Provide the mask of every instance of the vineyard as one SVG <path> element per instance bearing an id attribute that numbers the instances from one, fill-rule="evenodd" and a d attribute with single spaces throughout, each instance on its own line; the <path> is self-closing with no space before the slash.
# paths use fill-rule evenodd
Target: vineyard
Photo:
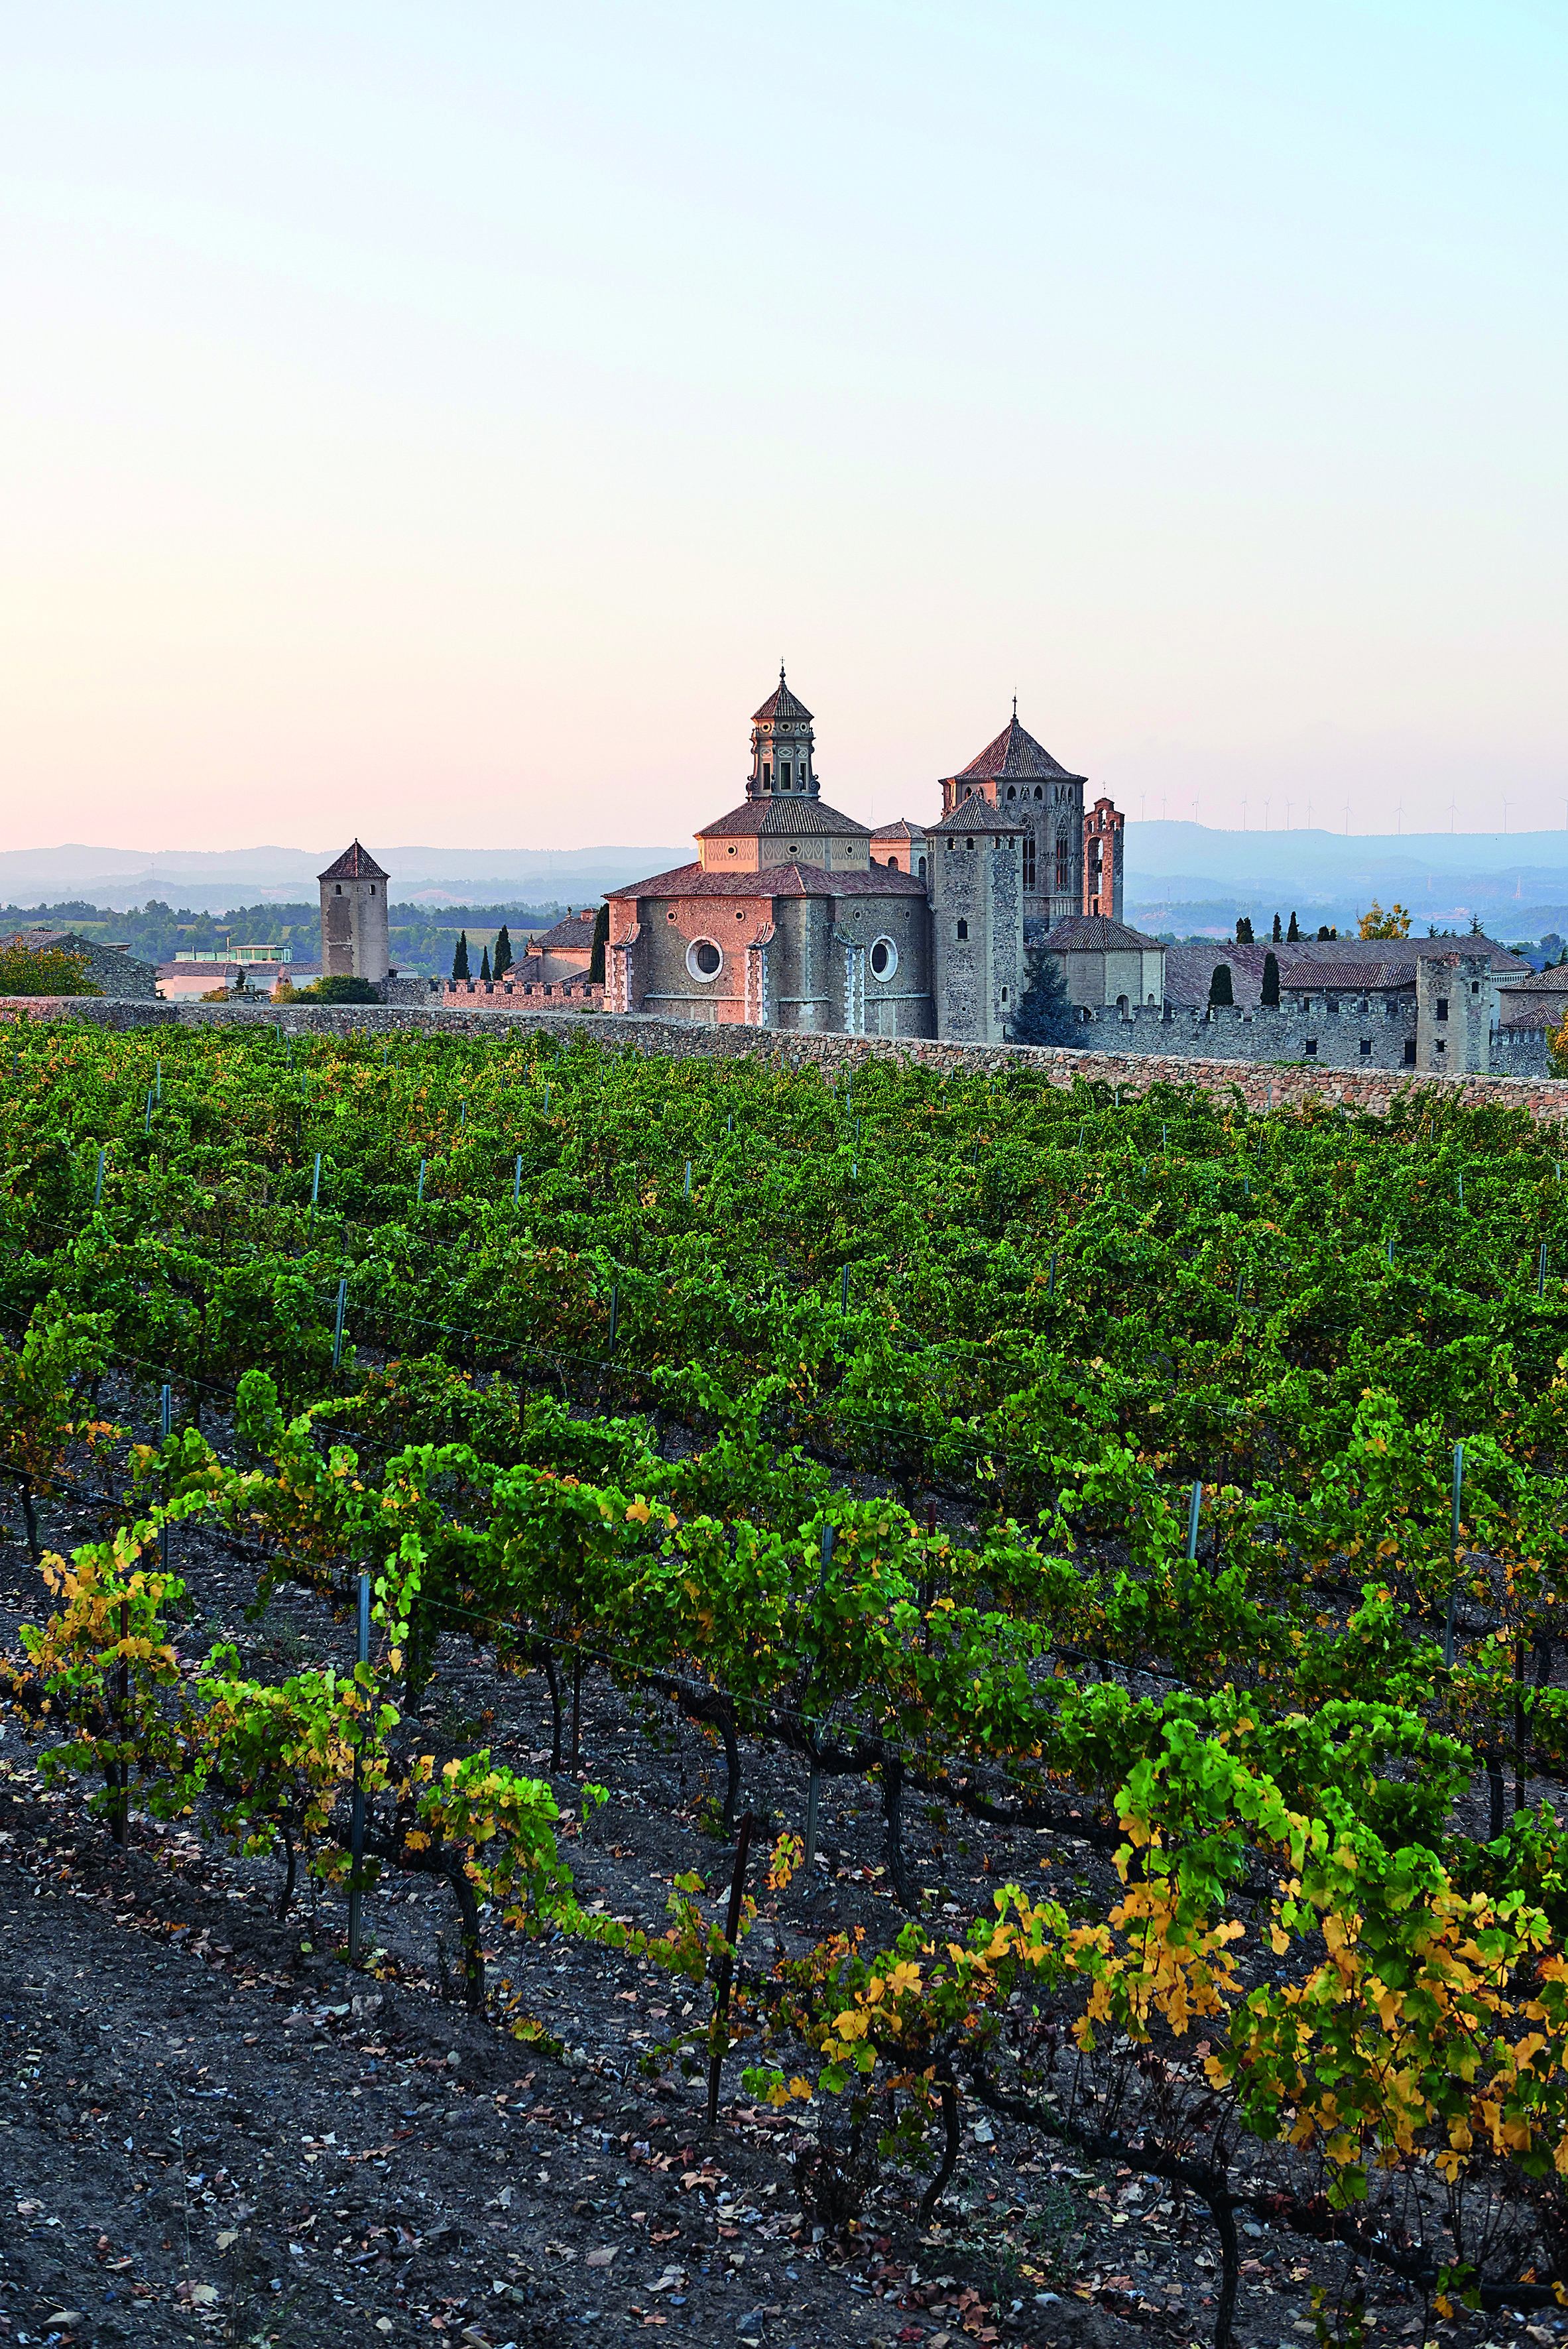
<path id="1" fill-rule="evenodd" d="M 752 2258 L 852 2263 L 883 2334 L 1075 2341 L 1109 2316 L 1180 2340 L 1276 2340 L 1292 2284 L 1303 2338 L 1554 2329 L 1568 2302 L 1568 1216 L 1557 1132 L 1521 1114 L 1413 1095 L 1378 1119 L 1308 1106 L 1262 1117 L 1212 1095 L 955 1076 L 869 1059 L 850 1076 L 622 1054 L 593 1044 L 59 1028 L 14 1030 L 0 1204 L 0 1472 L 25 1597 L 2 1681 L 8 1765 L 112 1855 L 183 1838 L 250 1869 L 279 1928 L 334 1951 L 335 1997 L 450 1998 L 552 2109 L 596 2096 L 622 2163 L 661 2159 L 634 2116 L 666 2106 L 673 2147 L 747 2141 L 778 2158 L 798 2222 L 758 2234 Z M 571 1961 L 607 1986 L 602 2021 L 574 2044 L 545 1975 Z M 630 2323 L 696 2322 L 702 2294 L 642 2279 Z M 391 1930 L 416 1896 L 438 1941 L 427 1976 Z M 928 2277 L 966 2259 L 994 2282 L 944 2299 Z M 192 1652 L 221 1569 L 235 1619 Z M 755 2337 L 796 2339 L 781 2298 Z M 650 1906 L 646 1838 L 665 1863 Z"/>

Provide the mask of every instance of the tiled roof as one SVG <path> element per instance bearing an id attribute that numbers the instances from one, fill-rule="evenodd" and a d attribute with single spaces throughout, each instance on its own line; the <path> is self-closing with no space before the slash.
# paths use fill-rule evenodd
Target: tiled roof
<path id="1" fill-rule="evenodd" d="M 1279 963 L 1282 992 L 1346 990 L 1360 992 L 1414 988 L 1416 978 L 1415 960 L 1408 956 L 1378 961 L 1348 959 L 1338 960 L 1295 959 Z"/>
<path id="2" fill-rule="evenodd" d="M 986 830 L 1019 833 L 1026 828 L 1024 816 L 1016 812 L 1009 813 L 995 806 L 977 790 L 967 799 L 959 801 L 950 813 L 938 816 L 927 829 L 927 837 L 944 833 L 948 836 Z"/>
<path id="3" fill-rule="evenodd" d="M 906 820 L 899 819 L 891 823 L 875 825 L 872 833 L 873 842 L 887 839 L 918 839 L 926 837 L 924 828 L 912 824 Z"/>
<path id="4" fill-rule="evenodd" d="M 1093 916 L 1069 916 L 1053 925 L 1040 943 L 1051 952 L 1088 951 L 1163 950 L 1159 940 L 1109 917 Z"/>
<path id="5" fill-rule="evenodd" d="M 1532 972 L 1521 978 L 1509 979 L 1501 984 L 1500 991 L 1506 996 L 1536 994 L 1546 995 L 1568 995 L 1568 966 L 1551 966 L 1539 972 Z"/>
<path id="6" fill-rule="evenodd" d="M 697 832 L 697 839 L 730 836 L 789 835 L 805 837 L 828 835 L 870 838 L 870 827 L 845 815 L 815 797 L 788 793 L 747 802 Z"/>
<path id="7" fill-rule="evenodd" d="M 366 878 L 385 880 L 389 877 L 356 838 L 349 847 L 317 877 L 319 881 Z"/>
<path id="8" fill-rule="evenodd" d="M 183 977 L 225 977 L 245 968 L 270 968 L 266 966 L 242 966 L 235 962 L 216 959 L 198 962 L 183 961 L 160 963 L 156 968 L 159 978 L 169 979 Z"/>
<path id="9" fill-rule="evenodd" d="M 877 866 L 867 872 L 830 873 L 822 868 L 790 864 L 769 866 L 760 873 L 705 872 L 700 864 L 693 863 L 605 894 L 612 900 L 711 896 L 759 900 L 785 897 L 926 896 L 926 883 L 894 868 Z"/>
<path id="10" fill-rule="evenodd" d="M 1088 778 L 1070 773 L 1020 726 L 1015 714 L 1002 732 L 951 780 L 975 778 L 987 780 L 1052 779 L 1083 782 Z"/>
<path id="11" fill-rule="evenodd" d="M 573 947 L 592 947 L 597 906 L 589 906 L 562 919 L 549 930 L 531 938 L 526 950 L 532 952 L 552 952 Z"/>
<path id="12" fill-rule="evenodd" d="M 773 694 L 753 715 L 754 725 L 771 721 L 810 722 L 813 715 L 786 686 L 783 664 L 780 665 L 779 686 Z"/>

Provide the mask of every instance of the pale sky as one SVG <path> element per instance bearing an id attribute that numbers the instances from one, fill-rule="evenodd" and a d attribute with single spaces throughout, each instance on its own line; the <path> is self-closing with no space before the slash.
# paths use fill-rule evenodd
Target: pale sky
<path id="1" fill-rule="evenodd" d="M 1009 712 L 1130 812 L 1257 825 L 1262 806 L 1363 832 L 1482 829 L 1562 826 L 1568 810 L 1563 255 L 1568 19 L 1559 0 L 1037 5 L 560 5 L 61 3 L 0 16 L 0 845 L 422 843 L 465 847 L 675 842 L 742 796 L 749 718 L 779 665 L 815 713 L 825 796 L 859 815 L 920 817 Z"/>

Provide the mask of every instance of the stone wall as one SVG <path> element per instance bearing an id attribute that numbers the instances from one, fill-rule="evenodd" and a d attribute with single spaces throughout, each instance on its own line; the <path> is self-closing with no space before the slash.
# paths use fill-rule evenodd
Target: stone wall
<path id="1" fill-rule="evenodd" d="M 1476 1105 L 1521 1109 L 1542 1123 L 1568 1121 L 1568 1079 L 1476 1074 L 1456 1078 L 1403 1070 L 1332 1069 L 1302 1063 L 1268 1068 L 1217 1055 L 1064 1050 L 1003 1044 L 981 1045 L 747 1028 L 735 1023 L 704 1027 L 643 1015 L 600 1015 L 522 1009 L 408 1009 L 395 1005 L 346 1006 L 145 1003 L 98 999 L 0 998 L 0 1026 L 21 1016 L 41 1022 L 71 1018 L 116 1030 L 141 1027 L 262 1026 L 288 1034 L 454 1034 L 500 1038 L 538 1033 L 567 1040 L 583 1032 L 607 1048 L 674 1057 L 756 1058 L 783 1068 L 852 1068 L 878 1059 L 902 1060 L 943 1073 L 981 1075 L 1012 1067 L 1033 1069 L 1064 1090 L 1079 1081 L 1110 1085 L 1127 1099 L 1162 1085 L 1195 1086 L 1262 1112 L 1321 1100 L 1375 1114 L 1385 1113 L 1397 1098 L 1430 1093 Z"/>
<path id="2" fill-rule="evenodd" d="M 1093 1049 L 1267 1062 L 1306 1060 L 1334 1070 L 1387 1072 L 1414 1071 L 1418 1029 L 1414 995 L 1371 998 L 1367 1012 L 1316 1001 L 1307 1015 L 1289 1006 L 1217 1007 L 1209 1010 L 1173 1006 L 1141 1006 L 1125 1019 L 1113 1005 L 1095 1011 L 1086 1026 L 1093 1030 Z"/>

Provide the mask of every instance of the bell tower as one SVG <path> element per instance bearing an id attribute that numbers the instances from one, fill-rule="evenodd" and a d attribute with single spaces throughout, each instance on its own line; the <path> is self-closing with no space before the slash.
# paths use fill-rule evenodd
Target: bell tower
<path id="1" fill-rule="evenodd" d="M 754 714 L 752 727 L 752 768 L 746 786 L 748 800 L 787 794 L 817 798 L 820 786 L 814 767 L 812 714 L 787 687 L 782 662 L 778 689 Z"/>

